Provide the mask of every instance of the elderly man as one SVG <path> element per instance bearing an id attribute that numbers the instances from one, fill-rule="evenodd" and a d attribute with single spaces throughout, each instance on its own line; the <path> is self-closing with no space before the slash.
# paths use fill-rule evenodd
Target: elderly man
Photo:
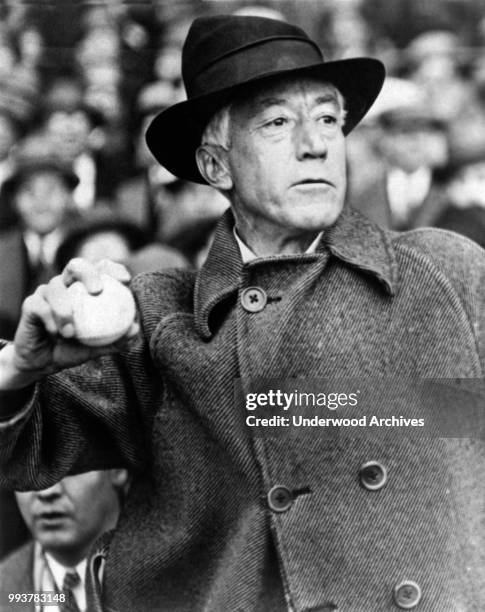
<path id="1" fill-rule="evenodd" d="M 126 333 L 126 343 L 94 348 L 76 343 L 68 285 L 79 279 L 93 295 L 103 291 L 103 281 L 97 270 L 78 259 L 26 301 L 15 341 L 0 350 L 4 412 L 1 453 L 3 483 L 13 488 L 45 487 L 70 472 L 127 465 L 136 475 L 107 556 L 103 594 L 95 602 L 108 610 L 245 612 L 290 611 L 475 610 L 485 607 L 483 521 L 485 514 L 483 487 L 484 451 L 481 440 L 358 437 L 351 441 L 327 436 L 257 435 L 245 425 L 233 391 L 236 378 L 414 377 L 482 377 L 485 365 L 483 290 L 485 255 L 478 246 L 451 234 L 430 230 L 400 234 L 388 233 L 345 207 L 345 135 L 357 124 L 378 94 L 384 75 L 381 64 L 368 58 L 324 63 L 317 47 L 300 29 L 281 22 L 253 17 L 220 16 L 195 20 L 184 47 L 183 68 L 188 100 L 164 111 L 150 126 L 146 139 L 156 158 L 178 177 L 211 184 L 229 197 L 232 209 L 221 219 L 208 259 L 199 273 L 181 270 L 139 276 L 130 284 L 139 307 L 139 318 Z M 125 270 L 106 265 L 117 279 L 127 281 Z"/>

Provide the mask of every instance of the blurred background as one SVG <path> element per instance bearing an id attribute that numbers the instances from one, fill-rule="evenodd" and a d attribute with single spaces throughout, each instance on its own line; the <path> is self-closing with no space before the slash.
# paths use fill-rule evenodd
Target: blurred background
<path id="1" fill-rule="evenodd" d="M 193 17 L 216 13 L 250 14 L 285 19 L 304 28 L 320 45 L 327 59 L 369 55 L 383 60 L 389 74 L 382 93 L 366 119 L 348 138 L 348 203 L 386 227 L 398 230 L 435 226 L 457 231 L 485 246 L 485 0 L 281 0 L 258 2 L 231 0 L 177 0 L 102 1 L 40 0 L 33 2 L 0 0 L 0 337 L 12 339 L 23 298 L 58 271 L 72 256 L 81 255 L 93 260 L 106 257 L 125 262 L 134 273 L 175 266 L 201 267 L 218 218 L 228 205 L 225 199 L 210 188 L 181 181 L 157 165 L 144 144 L 143 134 L 151 118 L 162 109 L 185 98 L 180 69 L 181 47 Z M 0 509 L 0 558 L 27 535 L 15 512 L 14 500 L 3 492 Z"/>

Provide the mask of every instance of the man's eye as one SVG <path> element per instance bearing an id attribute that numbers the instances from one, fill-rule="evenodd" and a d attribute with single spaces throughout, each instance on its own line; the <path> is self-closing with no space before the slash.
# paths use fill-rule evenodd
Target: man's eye
<path id="1" fill-rule="evenodd" d="M 327 125 L 334 125 L 336 124 L 338 120 L 336 116 L 332 115 L 324 115 L 320 117 L 319 116 L 319 121 Z"/>
<path id="2" fill-rule="evenodd" d="M 284 126 L 287 122 L 287 119 L 284 117 L 278 117 L 266 123 L 265 125 L 271 127 L 280 127 Z"/>

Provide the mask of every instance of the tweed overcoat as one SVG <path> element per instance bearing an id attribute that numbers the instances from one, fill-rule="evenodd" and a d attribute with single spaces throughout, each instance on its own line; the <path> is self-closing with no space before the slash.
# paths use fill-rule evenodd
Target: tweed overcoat
<path id="1" fill-rule="evenodd" d="M 129 350 L 52 376 L 37 386 L 29 409 L 1 432 L 2 484 L 14 488 L 44 487 L 70 472 L 126 465 L 136 476 L 110 547 L 105 573 L 104 603 L 107 610 L 238 612 L 306 611 L 373 612 L 399 610 L 392 595 L 397 584 L 411 580 L 421 588 L 418 612 L 472 612 L 485 609 L 485 447 L 480 439 L 355 438 L 255 437 L 249 427 L 244 429 L 234 397 L 233 379 L 257 376 L 271 378 L 351 376 L 376 377 L 406 376 L 483 378 L 485 363 L 485 252 L 471 241 L 445 231 L 422 229 L 400 234 L 384 231 L 356 212 L 347 209 L 325 234 L 314 254 L 262 258 L 243 265 L 231 230 L 233 221 L 230 211 L 222 219 L 206 263 L 199 273 L 181 270 L 137 276 L 131 284 L 139 305 L 143 334 Z M 387 484 L 376 491 L 359 485 L 359 468 L 368 461 L 377 461 L 387 469 Z M 248 312 L 240 302 L 243 289 L 256 286 L 265 290 L 268 302 L 259 312 Z M 276 511 L 266 495 L 278 483 L 293 493 L 285 512 Z"/>

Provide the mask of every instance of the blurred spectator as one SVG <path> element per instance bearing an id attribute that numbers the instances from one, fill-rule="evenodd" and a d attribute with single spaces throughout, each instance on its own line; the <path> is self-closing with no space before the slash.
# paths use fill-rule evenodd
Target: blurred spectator
<path id="1" fill-rule="evenodd" d="M 68 72 L 58 75 L 48 84 L 44 93 L 42 104 L 44 113 L 49 113 L 57 111 L 71 112 L 82 106 L 84 95 L 84 87 L 81 77 L 75 73 L 71 72 Z"/>
<path id="2" fill-rule="evenodd" d="M 324 22 L 324 33 L 321 39 L 325 40 L 332 57 L 341 59 L 347 57 L 352 57 L 369 54 L 369 49 L 372 45 L 372 38 L 370 29 L 360 12 L 359 2 L 352 2 L 346 1 L 339 4 L 334 4 L 327 13 Z"/>
<path id="3" fill-rule="evenodd" d="M 62 238 L 64 227 L 72 215 L 72 191 L 79 181 L 70 168 L 49 152 L 43 139 L 30 139 L 24 145 L 18 156 L 15 171 L 3 185 L 0 195 L 0 201 L 5 205 L 10 206 L 17 219 L 16 225 L 0 233 L 0 314 L 16 324 L 23 299 L 40 283 L 49 279 L 54 272 L 53 265 L 56 250 Z"/>
<path id="4" fill-rule="evenodd" d="M 388 78 L 368 120 L 377 122 L 379 133 L 375 145 L 383 161 L 382 171 L 359 193 L 354 193 L 351 197 L 352 204 L 382 226 L 402 230 L 427 225 L 432 225 L 445 204 L 443 187 L 438 169 L 444 166 L 448 159 L 448 142 L 445 125 L 430 113 L 427 100 L 420 88 L 407 80 Z"/>
<path id="5" fill-rule="evenodd" d="M 49 140 L 51 147 L 64 162 L 71 165 L 79 181 L 78 185 L 73 195 L 75 205 L 81 210 L 93 207 L 95 202 L 109 199 L 122 175 L 123 171 L 123 164 L 117 159 L 103 152 L 102 147 L 103 142 L 102 133 L 103 118 L 93 109 L 83 104 L 71 109 L 47 109 L 44 118 L 43 125 L 45 137 Z"/>
<path id="6" fill-rule="evenodd" d="M 155 202 L 155 192 L 158 185 L 172 182 L 178 179 L 162 168 L 155 160 L 148 149 L 145 140 L 145 132 L 153 117 L 160 111 L 178 101 L 176 89 L 169 83 L 164 81 L 156 81 L 145 86 L 140 92 L 137 100 L 136 109 L 138 117 L 138 128 L 133 144 L 135 151 L 135 171 L 132 176 L 121 182 L 116 193 L 116 207 L 118 211 L 155 235 L 158 218 Z"/>
<path id="7" fill-rule="evenodd" d="M 94 471 L 66 477 L 51 487 L 38 491 L 19 492 L 15 494 L 20 511 L 33 539 L 3 560 L 0 566 L 0 591 L 25 593 L 53 591 L 64 592 L 67 598 L 73 598 L 68 605 L 55 605 L 48 608 L 53 612 L 68 610 L 83 612 L 87 609 L 86 600 L 86 574 L 88 570 L 88 555 L 93 545 L 103 533 L 113 529 L 117 523 L 123 499 L 128 487 L 128 472 L 124 469 L 113 469 L 102 471 Z M 31 603 L 21 610 L 40 610 L 41 606 Z"/>
<path id="8" fill-rule="evenodd" d="M 449 122 L 456 118 L 463 119 L 463 114 L 468 112 L 467 108 L 476 103 L 473 88 L 463 75 L 463 69 L 468 59 L 468 50 L 464 47 L 463 43 L 454 33 L 446 31 L 427 31 L 412 40 L 404 52 L 406 75 L 422 89 L 426 98 L 429 112 L 438 119 Z"/>
<path id="9" fill-rule="evenodd" d="M 58 74 L 70 69 L 74 63 L 74 49 L 82 34 L 82 16 L 85 10 L 85 2 L 72 2 L 68 0 L 56 0 L 56 2 L 43 2 L 13 3 L 23 5 L 24 11 L 22 18 L 23 27 L 35 28 L 43 42 L 43 52 L 41 60 L 43 78 L 50 80 Z"/>
<path id="10" fill-rule="evenodd" d="M 82 219 L 78 219 L 70 230 L 66 231 L 65 238 L 59 246 L 55 259 L 55 267 L 59 273 L 72 257 L 82 257 L 92 262 L 107 259 L 124 263 L 133 274 L 144 272 L 150 272 L 165 268 L 186 267 L 187 262 L 182 255 L 173 249 L 159 244 L 150 243 L 148 234 L 130 220 L 116 214 L 110 209 L 97 208 Z"/>
<path id="11" fill-rule="evenodd" d="M 448 205 L 436 221 L 436 225 L 441 228 L 451 230 L 466 236 L 485 248 L 485 143 L 482 151 L 475 155 L 476 159 L 464 160 L 455 168 L 451 168 L 446 194 L 448 198 Z"/>
<path id="12" fill-rule="evenodd" d="M 116 122 L 123 116 L 123 109 L 120 97 L 120 92 L 122 77 L 121 54 L 121 42 L 117 24 L 107 18 L 96 24 L 92 24 L 78 46 L 76 54 L 78 64 L 86 86 L 87 101 L 103 114 L 105 121 Z M 101 11 L 101 7 L 92 8 L 88 14 Z"/>
<path id="13" fill-rule="evenodd" d="M 140 127 L 136 140 L 136 156 L 138 171 L 136 175 L 120 185 L 117 194 L 117 209 L 151 231 L 154 239 L 179 251 L 194 267 L 201 264 L 215 224 L 228 205 L 225 198 L 210 187 L 180 180 L 158 164 L 147 148 L 144 137 L 147 126 L 158 112 L 180 100 L 181 93 L 180 88 L 169 80 L 165 79 L 150 83 L 141 90 L 137 102 L 137 108 L 140 118 Z"/>
<path id="14" fill-rule="evenodd" d="M 169 183 L 160 184 L 155 191 L 155 204 L 158 216 L 158 240 L 178 250 L 196 267 L 200 267 L 204 261 L 213 236 L 213 232 L 219 219 L 228 206 L 228 201 L 218 192 L 214 191 L 211 187 L 181 180 L 177 180 Z"/>
<path id="15" fill-rule="evenodd" d="M 335 59 L 371 55 L 383 60 L 395 49 L 387 37 L 375 27 L 375 23 L 367 19 L 365 15 L 364 4 L 361 0 L 346 0 L 326 5 L 319 20 L 319 37 L 326 56 Z"/>

